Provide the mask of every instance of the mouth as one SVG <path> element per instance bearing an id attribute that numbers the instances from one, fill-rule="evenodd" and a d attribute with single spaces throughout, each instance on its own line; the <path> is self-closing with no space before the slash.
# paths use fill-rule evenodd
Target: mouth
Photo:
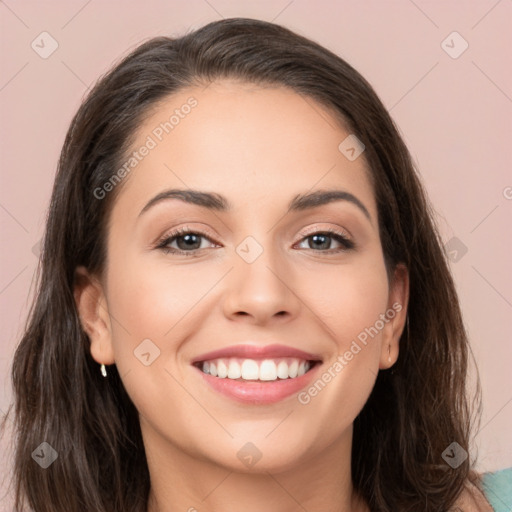
<path id="1" fill-rule="evenodd" d="M 311 382 L 323 361 L 320 356 L 289 347 L 278 345 L 263 346 L 250 344 L 234 346 L 204 354 L 194 359 L 191 364 L 196 370 L 209 391 L 213 391 L 236 401 L 252 405 L 259 404 L 270 404 L 280 401 L 297 393 Z"/>

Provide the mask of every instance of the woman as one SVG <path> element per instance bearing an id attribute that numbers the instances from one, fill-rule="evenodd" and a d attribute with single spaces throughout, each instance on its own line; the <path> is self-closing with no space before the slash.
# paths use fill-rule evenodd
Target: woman
<path id="1" fill-rule="evenodd" d="M 17 510 L 26 502 L 37 512 L 211 510 L 410 511 L 492 510 L 481 492 L 468 452 L 472 416 L 465 384 L 469 348 L 456 293 L 430 207 L 407 150 L 385 108 L 367 82 L 352 67 L 323 47 L 278 25 L 249 19 L 226 19 L 176 39 L 158 37 L 141 45 L 98 82 L 76 114 L 64 143 L 49 212 L 38 295 L 13 364 L 17 444 L 15 466 Z"/>

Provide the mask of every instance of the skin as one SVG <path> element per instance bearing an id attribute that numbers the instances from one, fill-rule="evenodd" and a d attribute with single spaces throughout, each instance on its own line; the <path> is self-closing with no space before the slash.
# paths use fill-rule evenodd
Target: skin
<path id="1" fill-rule="evenodd" d="M 199 104 L 126 176 L 112 209 L 107 238 L 108 261 L 102 277 L 89 275 L 85 268 L 77 268 L 78 282 L 75 295 L 82 322 L 91 342 L 91 355 L 99 364 L 116 364 L 127 391 L 140 414 L 141 427 L 152 483 L 148 512 L 168 512 L 172 510 L 293 512 L 300 508 L 330 512 L 369 510 L 354 491 L 349 471 L 354 421 L 370 394 L 378 372 L 388 369 L 397 361 L 400 335 L 405 325 L 409 288 L 407 270 L 399 266 L 388 282 L 378 228 L 377 208 L 364 155 L 350 162 L 337 148 L 349 134 L 324 107 L 285 88 L 266 88 L 223 79 L 205 88 L 190 88 L 165 99 L 141 125 L 132 148 L 139 148 L 162 121 L 194 95 Z M 271 405 L 243 404 L 221 395 L 206 386 L 190 362 L 195 357 L 212 350 L 246 342 L 262 345 L 278 343 L 321 355 L 324 368 L 331 367 L 364 329 L 372 326 L 396 302 L 403 307 L 308 404 L 300 404 L 295 395 Z M 159 202 L 139 216 L 142 209 L 154 196 L 170 188 L 193 189 L 222 194 L 234 205 L 231 212 L 216 212 L 175 199 Z M 288 202 L 297 195 L 321 189 L 342 189 L 356 196 L 367 209 L 371 218 L 349 201 L 336 201 L 309 210 L 287 213 Z M 196 257 L 170 253 L 155 247 L 163 236 L 179 226 L 206 233 Z M 330 229 L 342 230 L 357 246 L 349 251 L 333 238 L 326 241 L 327 248 L 315 246 L 310 235 Z M 241 258 L 235 248 L 249 235 L 264 249 L 252 264 Z M 151 339 L 161 354 L 147 367 L 133 355 L 143 339 Z M 248 442 L 255 444 L 262 458 L 250 468 L 243 465 L 236 453 Z M 184 249 L 175 239 L 171 247 Z"/>

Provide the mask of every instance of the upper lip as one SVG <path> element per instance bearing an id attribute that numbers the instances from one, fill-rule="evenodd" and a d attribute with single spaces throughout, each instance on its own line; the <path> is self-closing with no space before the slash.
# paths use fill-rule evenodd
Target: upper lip
<path id="1" fill-rule="evenodd" d="M 321 357 L 317 354 L 310 353 L 288 346 L 278 344 L 266 345 L 265 346 L 252 344 L 239 344 L 216 350 L 198 356 L 193 359 L 192 364 L 214 359 L 234 357 L 253 359 L 267 359 L 285 357 L 296 358 L 313 361 L 321 361 Z"/>

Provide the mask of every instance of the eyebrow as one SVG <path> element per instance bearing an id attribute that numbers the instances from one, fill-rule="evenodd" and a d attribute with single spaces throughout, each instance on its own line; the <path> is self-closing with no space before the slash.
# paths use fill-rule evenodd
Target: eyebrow
<path id="1" fill-rule="evenodd" d="M 161 192 L 151 199 L 143 208 L 138 217 L 160 202 L 172 199 L 177 199 L 187 203 L 192 204 L 220 212 L 227 212 L 234 208 L 227 198 L 217 193 L 207 192 L 189 189 L 172 189 Z M 371 219 L 369 211 L 361 201 L 354 195 L 344 190 L 318 190 L 314 192 L 296 195 L 289 203 L 287 213 L 320 207 L 321 206 L 336 201 L 345 201 L 353 204 L 361 210 L 371 223 Z"/>

